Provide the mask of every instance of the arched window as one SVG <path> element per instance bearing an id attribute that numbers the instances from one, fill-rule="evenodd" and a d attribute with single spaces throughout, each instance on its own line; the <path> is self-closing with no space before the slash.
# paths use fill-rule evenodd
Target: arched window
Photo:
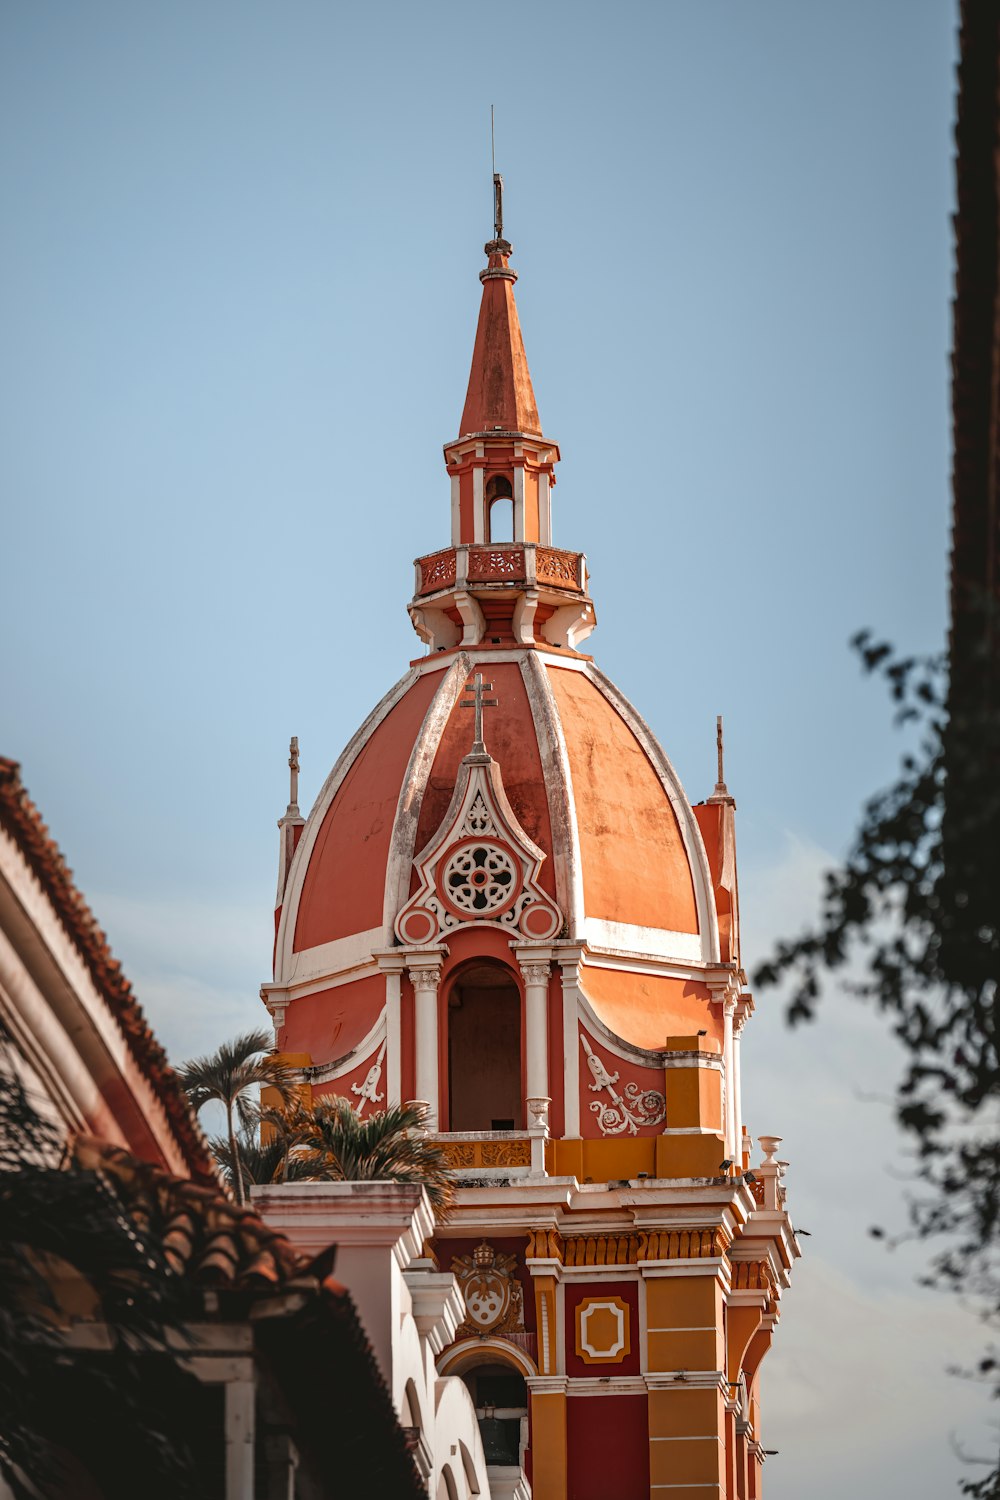
<path id="1" fill-rule="evenodd" d="M 514 541 L 513 504 L 513 493 L 510 480 L 504 475 L 493 475 L 487 483 L 485 494 L 487 518 L 487 540 L 491 543 L 510 542 Z"/>
<path id="2" fill-rule="evenodd" d="M 525 1444 L 528 1406 L 527 1389 L 524 1377 L 509 1364 L 497 1362 L 478 1364 L 461 1374 L 475 1405 L 487 1466 L 517 1466 L 522 1464 Z"/>
<path id="3" fill-rule="evenodd" d="M 453 983 L 448 998 L 448 1037 L 449 1115 L 451 1131 L 523 1129 L 521 1074 L 521 999 L 519 989 L 509 971 L 496 962 L 482 962 L 462 971 Z"/>

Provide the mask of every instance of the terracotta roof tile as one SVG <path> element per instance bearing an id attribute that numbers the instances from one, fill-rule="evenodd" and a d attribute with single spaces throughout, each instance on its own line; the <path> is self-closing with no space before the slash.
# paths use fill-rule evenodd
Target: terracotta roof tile
<path id="1" fill-rule="evenodd" d="M 177 1075 L 168 1062 L 166 1053 L 155 1037 L 116 958 L 112 955 L 107 939 L 79 889 L 75 886 L 70 869 L 21 781 L 19 763 L 0 756 L 0 824 L 7 829 L 48 896 L 62 924 L 86 964 L 97 988 L 105 999 L 135 1059 L 156 1094 L 191 1173 L 204 1182 L 218 1182 L 217 1171 L 207 1143 Z"/>
<path id="2" fill-rule="evenodd" d="M 242 1289 L 267 1284 L 275 1287 L 290 1283 L 310 1264 L 281 1233 L 271 1228 L 253 1209 L 237 1207 L 218 1186 L 213 1191 L 132 1156 L 120 1148 L 85 1136 L 74 1142 L 74 1159 L 85 1169 L 98 1171 L 111 1178 L 126 1204 L 133 1220 L 162 1251 L 171 1269 L 198 1285 Z"/>

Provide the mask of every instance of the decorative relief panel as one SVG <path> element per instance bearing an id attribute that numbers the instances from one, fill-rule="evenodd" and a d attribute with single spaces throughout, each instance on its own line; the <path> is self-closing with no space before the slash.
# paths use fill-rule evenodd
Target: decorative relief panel
<path id="1" fill-rule="evenodd" d="M 490 1334 L 502 1336 L 524 1332 L 523 1301 L 522 1287 L 516 1275 L 516 1258 L 496 1250 L 484 1239 L 471 1254 L 453 1258 L 451 1269 L 458 1281 L 466 1306 L 466 1320 L 456 1331 L 456 1339 L 477 1335 Z"/>
<path id="2" fill-rule="evenodd" d="M 502 1140 L 455 1140 L 445 1136 L 435 1138 L 435 1144 L 441 1149 L 450 1170 L 466 1170 L 478 1168 L 522 1167 L 531 1165 L 531 1141 L 528 1137 Z"/>
<path id="3" fill-rule="evenodd" d="M 365 1105 L 370 1102 L 373 1108 L 384 1101 L 385 1094 L 377 1090 L 381 1079 L 387 1044 L 385 1039 L 382 1044 L 362 1083 L 352 1083 L 351 1092 L 358 1096 L 354 1105 L 355 1113 L 360 1117 L 363 1113 Z"/>
<path id="4" fill-rule="evenodd" d="M 470 547 L 468 559 L 468 579 L 473 580 L 502 579 L 523 579 L 525 574 L 524 554 L 522 549 L 516 548 L 509 550 L 494 548 L 486 548 Z"/>
<path id="5" fill-rule="evenodd" d="M 499 766 L 488 755 L 472 753 L 463 760 L 451 805 L 437 834 L 414 861 L 421 884 L 400 911 L 394 927 L 401 942 L 420 945 L 435 941 L 463 923 L 488 921 L 508 930 L 513 935 L 543 942 L 559 932 L 564 922 L 559 908 L 537 882 L 545 855 L 522 830 L 503 790 Z"/>
<path id="6" fill-rule="evenodd" d="M 527 1256 L 532 1259 L 558 1259 L 568 1268 L 590 1266 L 631 1265 L 648 1260 L 691 1259 L 722 1256 L 727 1242 L 719 1228 L 693 1228 L 679 1231 L 630 1231 L 614 1234 L 561 1235 L 554 1229 L 535 1230 L 529 1233 Z M 734 1285 L 736 1276 L 745 1274 L 733 1267 Z M 757 1262 L 737 1264 L 757 1266 Z"/>
<path id="7" fill-rule="evenodd" d="M 770 1265 L 765 1259 L 758 1261 L 745 1261 L 733 1262 L 731 1268 L 731 1285 L 733 1290 L 770 1290 L 774 1284 L 774 1280 Z"/>
<path id="8" fill-rule="evenodd" d="M 580 569 L 581 559 L 580 554 L 543 546 L 538 546 L 536 550 L 536 574 L 538 581 L 577 588 L 581 587 Z"/>
<path id="9" fill-rule="evenodd" d="M 654 1260 L 708 1258 L 722 1256 L 727 1242 L 721 1230 L 708 1228 L 696 1229 L 680 1231 L 652 1231 L 642 1237 L 647 1241 L 640 1251 L 640 1258 Z"/>
<path id="10" fill-rule="evenodd" d="M 582 1301 L 576 1308 L 576 1354 L 587 1364 L 609 1364 L 621 1362 L 630 1352 L 630 1308 L 622 1298 L 615 1296 L 596 1296 Z"/>
<path id="11" fill-rule="evenodd" d="M 454 549 L 446 549 L 420 559 L 421 593 L 431 592 L 453 585 L 456 579 L 456 554 Z"/>
<path id="12" fill-rule="evenodd" d="M 655 1126 L 664 1122 L 666 1117 L 665 1094 L 636 1082 L 622 1083 L 619 1071 L 610 1072 L 604 1062 L 591 1045 L 585 1034 L 581 1030 L 580 1039 L 592 1080 L 588 1087 L 590 1092 L 607 1096 L 590 1101 L 590 1110 L 595 1116 L 601 1134 L 614 1136 L 626 1132 L 636 1136 L 640 1128 Z"/>

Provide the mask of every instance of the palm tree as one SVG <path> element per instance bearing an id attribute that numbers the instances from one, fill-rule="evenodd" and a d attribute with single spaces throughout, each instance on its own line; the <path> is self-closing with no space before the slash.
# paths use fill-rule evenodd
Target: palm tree
<path id="1" fill-rule="evenodd" d="M 413 1105 L 396 1106 L 361 1119 L 348 1099 L 324 1096 L 310 1105 L 268 1112 L 267 1121 L 287 1137 L 290 1172 L 298 1179 L 349 1181 L 380 1180 L 423 1185 L 439 1218 L 446 1217 L 454 1198 L 454 1187 L 442 1149 L 426 1136 L 426 1108 Z"/>
<path id="2" fill-rule="evenodd" d="M 267 1031 L 259 1030 L 241 1035 L 231 1042 L 222 1044 L 214 1054 L 188 1062 L 179 1070 L 182 1083 L 195 1109 L 199 1110 L 210 1101 L 221 1102 L 226 1112 L 228 1155 L 232 1185 L 238 1205 L 243 1206 L 246 1200 L 243 1172 L 240 1168 L 241 1157 L 236 1128 L 237 1116 L 242 1132 L 250 1133 L 259 1117 L 259 1109 L 249 1093 L 261 1085 L 275 1089 L 284 1106 L 292 1106 L 296 1091 L 295 1073 L 275 1055 L 268 1053 L 270 1039 Z"/>
<path id="3" fill-rule="evenodd" d="M 258 1129 L 240 1130 L 237 1135 L 238 1160 L 245 1190 L 255 1185 L 265 1185 L 290 1181 L 315 1180 L 304 1163 L 291 1154 L 292 1138 L 287 1125 L 290 1116 L 283 1110 L 263 1110 L 259 1120 L 266 1130 L 266 1134 Z M 224 1136 L 210 1138 L 210 1147 L 217 1162 L 222 1167 L 224 1181 L 235 1191 L 236 1175 L 229 1142 Z"/>

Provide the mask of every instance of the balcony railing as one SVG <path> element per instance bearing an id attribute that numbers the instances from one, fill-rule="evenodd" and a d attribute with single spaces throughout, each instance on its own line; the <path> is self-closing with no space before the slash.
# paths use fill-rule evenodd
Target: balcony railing
<path id="1" fill-rule="evenodd" d="M 442 1150 L 450 1170 L 474 1176 L 478 1171 L 495 1171 L 499 1169 L 526 1169 L 531 1167 L 532 1159 L 531 1140 L 528 1135 L 517 1132 L 464 1132 L 455 1134 L 441 1134 L 433 1137 L 435 1143 Z"/>
<path id="2" fill-rule="evenodd" d="M 580 592 L 586 589 L 585 555 L 543 545 L 514 543 L 510 544 L 476 544 L 441 550 L 418 559 L 418 595 L 422 596 L 465 584 L 498 584 L 509 583 L 569 590 Z"/>

